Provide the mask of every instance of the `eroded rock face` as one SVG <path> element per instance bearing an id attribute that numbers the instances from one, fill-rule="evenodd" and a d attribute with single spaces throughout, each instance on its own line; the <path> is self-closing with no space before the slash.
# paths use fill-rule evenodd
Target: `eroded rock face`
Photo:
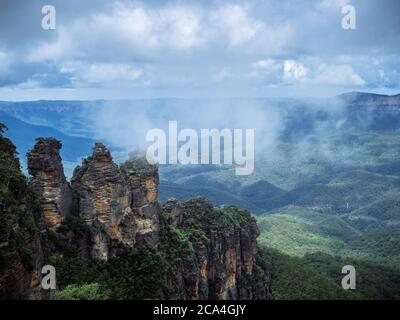
<path id="1" fill-rule="evenodd" d="M 32 185 L 40 199 L 43 210 L 43 219 L 49 229 L 57 230 L 68 215 L 75 215 L 82 219 L 89 228 L 91 242 L 90 247 L 90 257 L 105 260 L 116 254 L 120 245 L 131 247 L 136 243 L 150 245 L 156 244 L 158 240 L 159 223 L 158 184 L 158 167 L 147 163 L 146 159 L 141 156 L 133 155 L 121 168 L 113 162 L 110 152 L 102 143 L 96 143 L 93 149 L 93 154 L 74 170 L 71 187 L 65 178 L 60 155 L 61 143 L 54 139 L 47 139 L 39 138 L 33 150 L 28 155 L 28 162 L 29 172 L 32 176 Z"/>
<path id="2" fill-rule="evenodd" d="M 2 191 L 2 197 L 0 197 L 0 300 L 14 299 L 43 298 L 45 297 L 40 290 L 41 275 L 40 271 L 43 264 L 43 254 L 40 236 L 41 222 L 35 220 L 40 220 L 37 200 L 32 197 L 28 183 L 21 171 L 19 161 L 16 155 L 16 149 L 10 140 L 4 137 L 0 125 L 0 154 L 1 158 L 0 179 L 0 187 Z"/>
<path id="3" fill-rule="evenodd" d="M 184 213 L 182 206 L 179 203 L 177 199 L 173 198 L 169 198 L 162 206 L 162 210 L 172 215 L 172 222 L 177 225 L 181 225 L 183 221 Z"/>
<path id="4" fill-rule="evenodd" d="M 170 199 L 162 206 L 162 210 L 170 215 L 172 222 L 184 231 L 191 231 L 196 225 L 197 236 L 192 237 L 195 259 L 188 257 L 182 257 L 185 261 L 179 272 L 182 276 L 181 289 L 185 294 L 185 299 L 267 299 L 269 295 L 269 273 L 265 270 L 255 272 L 257 252 L 257 246 L 256 239 L 259 235 L 259 231 L 255 221 L 246 210 L 239 209 L 235 207 L 214 208 L 208 200 L 203 198 L 196 198 L 180 204 L 174 199 Z M 245 280 L 253 279 L 252 283 L 256 283 L 256 288 Z"/>
<path id="5" fill-rule="evenodd" d="M 171 274 L 167 284 L 169 297 L 177 297 L 185 299 L 265 299 L 269 297 L 270 273 L 258 264 L 256 240 L 259 232 L 254 219 L 248 211 L 234 207 L 214 208 L 210 202 L 203 198 L 192 199 L 181 204 L 175 199 L 170 199 L 161 208 L 158 202 L 158 166 L 148 164 L 143 155 L 133 155 L 120 167 L 113 162 L 110 152 L 102 143 L 95 143 L 92 155 L 76 168 L 70 186 L 65 178 L 59 152 L 62 144 L 56 140 L 40 138 L 28 156 L 28 166 L 32 179 L 32 185 L 43 210 L 37 211 L 37 201 L 29 205 L 26 180 L 21 179 L 18 195 L 18 207 L 5 206 L 7 215 L 0 216 L 9 228 L 0 233 L 0 258 L 7 256 L 6 264 L 0 264 L 0 298 L 46 298 L 39 286 L 41 278 L 39 271 L 44 261 L 42 247 L 51 244 L 45 229 L 51 229 L 65 240 L 65 244 L 85 259 L 90 258 L 106 260 L 115 256 L 122 256 L 126 249 L 135 245 L 155 246 L 157 251 L 171 268 Z M 74 221 L 85 228 L 75 231 Z M 17 233 L 19 240 L 17 248 L 13 238 Z M 38 218 L 38 225 L 32 223 L 33 216 Z M 10 184 L 9 188 L 15 191 L 16 187 Z M 10 158 L 15 157 L 11 151 Z"/>
<path id="6" fill-rule="evenodd" d="M 130 159 L 121 166 L 121 170 L 126 179 L 130 194 L 130 204 L 131 208 L 134 213 L 134 218 L 136 226 L 136 239 L 137 243 L 142 244 L 154 245 L 158 242 L 159 224 L 159 214 L 160 208 L 158 202 L 158 187 L 159 181 L 158 166 L 149 164 L 144 156 L 140 154 L 131 154 Z"/>
<path id="7" fill-rule="evenodd" d="M 72 191 L 70 186 L 65 177 L 61 158 L 59 152 L 62 146 L 62 143 L 52 138 L 38 138 L 34 148 L 28 154 L 28 170 L 32 177 L 32 185 L 41 202 L 42 211 L 42 217 L 44 222 L 48 228 L 55 230 L 59 227 L 64 219 L 70 214 L 72 199 Z"/>
<path id="8" fill-rule="evenodd" d="M 20 253 L 16 250 L 11 251 L 7 256 L 7 261 L 5 265 L 0 268 L 0 300 L 18 300 L 23 299 L 38 298 L 40 299 L 44 297 L 43 292 L 40 291 L 40 287 L 41 275 L 40 271 L 43 264 L 43 255 L 40 241 L 38 236 L 27 237 L 22 244 L 25 249 L 32 253 L 32 266 L 27 266 L 25 261 L 21 257 Z"/>
<path id="9" fill-rule="evenodd" d="M 241 278 L 244 274 L 251 275 L 255 264 L 257 249 L 256 239 L 259 233 L 256 223 L 251 217 L 248 222 L 241 225 L 236 225 L 232 223 L 222 228 L 208 228 L 207 226 L 214 215 L 219 214 L 213 208 L 212 204 L 207 199 L 194 199 L 183 204 L 183 209 L 189 214 L 185 214 L 183 225 L 185 225 L 185 219 L 189 219 L 191 215 L 190 212 L 196 211 L 201 212 L 205 219 L 205 228 L 206 234 L 209 239 L 209 244 L 204 251 L 204 246 L 200 246 L 196 251 L 200 262 L 200 280 L 203 284 L 203 286 L 208 288 L 208 296 L 202 296 L 200 291 L 200 298 L 209 299 L 238 299 L 240 296 L 240 290 L 239 285 Z M 237 208 L 232 207 L 231 210 L 237 210 Z"/>
<path id="10" fill-rule="evenodd" d="M 92 241 L 92 257 L 106 260 L 117 252 L 116 244 L 121 244 L 125 246 L 132 246 L 136 243 L 140 244 L 153 245 L 158 242 L 159 221 L 158 217 L 160 208 L 157 200 L 158 192 L 158 166 L 149 165 L 145 158 L 134 156 L 120 167 L 114 163 L 110 153 L 102 143 L 96 143 L 92 156 L 84 160 L 82 166 L 78 166 L 75 170 L 71 181 L 74 194 L 74 201 L 79 215 L 89 227 Z"/>
<path id="11" fill-rule="evenodd" d="M 136 227 L 135 222 L 130 204 L 131 200 L 130 192 L 125 179 L 119 168 L 112 160 L 111 154 L 104 145 L 96 142 L 92 156 L 84 160 L 82 166 L 78 166 L 75 170 L 71 182 L 74 193 L 74 199 L 78 214 L 89 227 L 91 238 L 93 243 L 92 250 L 92 257 L 105 260 L 112 256 L 112 242 L 117 241 L 125 245 L 131 246 L 135 243 Z"/>

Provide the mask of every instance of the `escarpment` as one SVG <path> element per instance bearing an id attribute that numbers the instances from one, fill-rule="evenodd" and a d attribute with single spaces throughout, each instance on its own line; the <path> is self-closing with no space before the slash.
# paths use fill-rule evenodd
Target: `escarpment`
<path id="1" fill-rule="evenodd" d="M 216 208 L 205 198 L 196 198 L 180 204 L 174 199 L 168 200 L 163 206 L 163 213 L 169 217 L 169 223 L 174 224 L 181 233 L 189 239 L 193 248 L 192 258 L 186 253 L 181 256 L 186 262 L 181 268 L 182 282 L 187 294 L 186 298 L 199 299 L 266 299 L 269 295 L 269 270 L 259 270 L 257 263 L 257 245 L 256 241 L 259 231 L 255 221 L 247 210 L 240 209 L 232 206 L 220 208 Z M 254 286 L 247 279 L 251 279 L 258 285 Z"/>
<path id="2" fill-rule="evenodd" d="M 40 237 L 40 209 L 26 178 L 21 172 L 19 159 L 17 158 L 16 149 L 10 140 L 3 136 L 4 128 L 0 122 L 0 237 L 0 300 L 7 299 L 16 299 L 43 298 L 39 289 L 41 278 L 41 268 L 43 264 L 43 256 L 42 245 Z"/>
<path id="3" fill-rule="evenodd" d="M 136 227 L 136 242 L 139 244 L 149 244 L 153 245 L 157 243 L 158 239 L 159 225 L 159 214 L 160 208 L 158 202 L 158 188 L 159 178 L 157 165 L 152 165 L 148 163 L 144 156 L 144 155 L 132 153 L 129 160 L 122 164 L 121 170 L 127 182 L 130 198 L 130 206 L 134 214 L 134 220 Z"/>
<path id="4" fill-rule="evenodd" d="M 60 155 L 61 143 L 54 139 L 40 138 L 28 156 L 28 169 L 32 177 L 31 185 L 43 210 L 39 219 L 47 231 L 47 236 L 33 242 L 40 246 L 43 241 L 48 248 L 47 256 L 51 255 L 63 263 L 69 257 L 82 259 L 85 265 L 103 266 L 97 279 L 95 274 L 90 276 L 90 280 L 95 279 L 106 286 L 115 289 L 102 275 L 110 274 L 109 278 L 130 276 L 121 283 L 134 279 L 132 285 L 143 284 L 137 289 L 117 287 L 117 298 L 202 299 L 269 299 L 270 271 L 258 263 L 256 239 L 259 233 L 256 223 L 248 211 L 233 207 L 215 208 L 207 199 L 197 198 L 181 203 L 172 198 L 162 205 L 158 203 L 159 166 L 149 164 L 142 154 L 131 154 L 128 161 L 119 166 L 113 160 L 110 151 L 101 143 L 95 143 L 92 155 L 87 158 L 75 169 L 70 184 L 65 178 Z M 149 263 L 150 270 L 131 267 Z M 121 266 L 129 268 L 129 276 L 125 272 L 119 273 Z M 67 263 L 58 274 L 62 278 L 63 270 L 71 268 Z M 161 284 L 155 288 L 155 281 Z M 66 283 L 61 279 L 61 286 Z"/>
<path id="5" fill-rule="evenodd" d="M 92 155 L 83 161 L 82 165 L 75 169 L 71 182 L 74 195 L 74 205 L 78 215 L 85 223 L 89 227 L 92 244 L 91 257 L 106 260 L 116 254 L 116 245 L 122 244 L 131 248 L 135 243 L 147 245 L 152 245 L 156 244 L 159 226 L 158 222 L 159 208 L 157 200 L 158 168 L 150 165 L 142 159 L 130 159 L 120 167 L 114 163 L 110 153 L 102 143 L 96 143 Z"/>
<path id="6" fill-rule="evenodd" d="M 92 156 L 84 160 L 82 164 L 75 169 L 71 182 L 73 188 L 75 205 L 78 215 L 89 227 L 91 239 L 93 243 L 91 253 L 93 258 L 107 260 L 112 253 L 112 241 L 118 241 L 127 246 L 132 246 L 135 242 L 135 237 L 136 229 L 134 224 L 134 220 L 130 204 L 130 197 L 126 182 L 118 166 L 113 163 L 110 153 L 103 144 L 96 143 Z"/>
<path id="7" fill-rule="evenodd" d="M 62 146 L 61 142 L 51 138 L 38 138 L 34 148 L 28 154 L 28 169 L 29 173 L 32 177 L 32 185 L 41 203 L 43 220 L 48 228 L 55 230 L 59 227 L 64 219 L 70 214 L 72 198 L 72 191 L 65 177 L 60 155 L 59 152 Z"/>

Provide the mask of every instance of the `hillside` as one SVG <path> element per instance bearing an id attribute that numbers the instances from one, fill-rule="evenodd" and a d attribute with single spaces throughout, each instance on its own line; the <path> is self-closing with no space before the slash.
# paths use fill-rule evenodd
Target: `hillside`
<path id="1" fill-rule="evenodd" d="M 400 113 L 392 96 L 387 103 L 388 97 L 349 94 L 342 102 L 324 101 L 325 105 L 315 101 L 277 101 L 281 124 L 271 144 L 265 145 L 263 136 L 257 143 L 254 175 L 241 177 L 235 176 L 233 166 L 163 165 L 159 167 L 158 199 L 161 205 L 173 196 L 181 205 L 195 197 L 207 197 L 216 208 L 228 208 L 232 205 L 249 210 L 256 218 L 261 235 L 257 239 L 260 252 L 267 249 L 267 259 L 256 258 L 261 265 L 283 275 L 282 290 L 275 286 L 276 276 L 271 278 L 271 298 L 321 297 L 344 298 L 398 297 L 390 282 L 400 263 L 400 222 L 398 198 L 400 190 Z M 85 156 L 92 154 L 77 146 L 93 146 L 91 137 L 102 132 L 93 110 L 108 114 L 120 114 L 122 108 L 114 104 L 102 102 L 53 102 L 41 101 L 33 104 L 36 109 L 29 109 L 29 103 L 7 104 L 0 107 L 11 125 L 7 135 L 16 138 L 17 149 L 26 146 L 24 135 L 13 133 L 14 129 L 28 132 L 28 136 L 46 136 L 52 134 L 72 143 L 63 143 L 61 155 L 79 153 Z M 157 120 L 154 125 L 163 123 L 172 111 L 183 126 L 185 122 L 184 108 L 187 104 L 204 105 L 201 101 L 161 100 L 125 102 L 123 110 L 130 114 L 140 113 L 142 106 L 146 115 Z M 335 271 L 343 261 L 353 262 L 370 272 L 381 272 L 386 275 L 382 279 L 376 278 L 368 290 L 359 295 L 352 294 L 343 296 Z M 107 285 L 107 281 L 100 278 L 93 279 L 86 273 L 75 278 L 68 271 L 68 265 L 77 267 L 84 262 L 68 258 L 65 264 L 55 256 L 51 257 L 66 273 L 64 285 L 76 283 L 78 292 L 85 282 Z M 87 167 L 84 162 L 73 181 L 84 199 L 87 186 L 102 175 L 96 175 L 86 182 Z M 294 291 L 291 296 L 287 291 L 290 282 L 298 278 L 299 273 L 309 274 L 309 278 L 297 285 L 308 289 Z M 161 265 L 160 252 L 134 251 L 132 263 L 138 264 L 137 255 L 150 255 Z M 110 145 L 117 166 L 125 160 L 117 144 Z M 273 101 L 260 99 L 256 101 L 267 114 L 274 110 Z M 69 163 L 63 159 L 64 170 L 70 178 L 77 161 Z M 88 271 L 93 267 L 107 273 L 108 267 L 89 264 Z M 130 194 L 126 187 L 120 186 L 121 199 Z M 191 236 L 184 230 L 178 230 L 180 240 Z M 66 239 L 55 237 L 54 241 L 64 248 Z M 123 172 L 116 174 L 117 181 L 124 181 Z M 378 283 L 381 279 L 388 289 L 384 291 Z M 126 231 L 122 230 L 118 233 L 123 241 L 130 242 L 122 236 Z M 42 118 L 42 125 L 34 115 L 36 111 Z M 132 186 L 138 187 L 138 180 L 132 179 Z M 107 199 L 99 192 L 101 203 Z M 120 208 L 129 210 L 125 203 Z M 153 269 L 150 258 L 148 268 Z M 275 269 L 277 264 L 282 264 L 281 268 Z M 112 124 L 125 123 L 121 120 Z M 19 152 L 22 160 L 25 154 Z M 86 217 L 86 209 L 81 213 Z"/>
<path id="2" fill-rule="evenodd" d="M 292 256 L 302 257 L 308 253 L 323 252 L 331 255 L 351 258 L 359 260 L 368 261 L 374 264 L 390 266 L 397 270 L 400 262 L 400 253 L 398 249 L 400 245 L 400 233 L 391 229 L 385 229 L 381 223 L 379 230 L 375 230 L 368 232 L 359 227 L 359 223 L 355 223 L 354 219 L 350 219 L 348 215 L 335 216 L 329 213 L 323 213 L 299 207 L 289 206 L 274 212 L 263 215 L 257 217 L 257 222 L 260 228 L 261 234 L 258 240 L 261 246 L 273 248 Z"/>
<path id="3" fill-rule="evenodd" d="M 332 299 L 383 300 L 400 299 L 400 278 L 398 270 L 380 266 L 353 259 L 336 257 L 321 253 L 308 254 L 303 258 L 294 257 L 269 249 L 262 249 L 260 253 L 268 263 L 272 265 L 271 274 L 272 278 L 271 285 L 272 299 L 281 300 L 297 300 Z M 340 286 L 343 275 L 339 272 L 344 265 L 352 265 L 356 267 L 357 273 L 356 291 L 343 291 Z"/>
<path id="4" fill-rule="evenodd" d="M 268 299 L 270 295 L 270 282 L 269 267 L 258 259 L 256 238 L 259 233 L 255 220 L 248 211 L 232 206 L 220 208 L 214 207 L 207 199 L 197 198 L 181 203 L 171 199 L 162 205 L 158 202 L 158 167 L 147 163 L 146 159 L 132 155 L 130 159 L 120 166 L 114 163 L 110 152 L 102 143 L 96 143 L 91 156 L 83 160 L 82 165 L 76 168 L 70 184 L 65 178 L 60 153 L 63 143 L 53 138 L 38 138 L 32 150 L 28 154 L 28 170 L 31 177 L 29 184 L 20 169 L 14 146 L 10 140 L 2 136 L 5 126 L 1 125 L 0 140 L 1 198 L 0 299 L 50 298 L 40 286 L 42 265 L 49 264 L 56 268 L 58 287 L 55 297 L 59 299 L 185 299 Z"/>

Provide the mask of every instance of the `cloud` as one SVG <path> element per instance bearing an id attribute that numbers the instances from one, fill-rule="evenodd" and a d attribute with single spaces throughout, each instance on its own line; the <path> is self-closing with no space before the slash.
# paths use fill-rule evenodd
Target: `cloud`
<path id="1" fill-rule="evenodd" d="M 222 69 L 213 76 L 213 80 L 216 82 L 220 82 L 225 80 L 231 77 L 232 75 L 232 73 L 227 69 Z"/>
<path id="2" fill-rule="evenodd" d="M 9 63 L 10 63 L 10 59 L 7 53 L 2 51 L 0 51 L 0 73 L 6 73 L 8 71 Z"/>
<path id="3" fill-rule="evenodd" d="M 111 14 L 97 14 L 91 17 L 88 22 L 82 20 L 81 24 L 87 24 L 90 30 L 100 29 L 100 31 L 104 31 L 103 35 L 115 38 L 115 42 L 119 42 L 130 41 L 126 43 L 126 47 L 131 48 L 158 49 L 162 48 L 177 49 L 184 49 L 196 47 L 201 43 L 200 32 L 201 31 L 200 24 L 201 14 L 193 8 L 181 6 L 175 6 L 156 9 L 152 8 L 148 8 L 138 7 L 117 2 L 115 5 Z M 84 34 L 85 37 L 89 34 Z M 94 44 L 99 46 L 99 43 Z"/>
<path id="4" fill-rule="evenodd" d="M 285 37 L 280 37 L 278 30 L 266 26 L 262 21 L 251 16 L 250 9 L 239 5 L 217 5 L 214 10 L 205 6 L 174 4 L 147 7 L 127 2 L 115 2 L 110 12 L 99 12 L 75 19 L 59 27 L 56 40 L 44 42 L 30 51 L 27 61 L 31 63 L 42 64 L 54 63 L 58 65 L 61 78 L 70 75 L 70 83 L 74 86 L 107 85 L 113 83 L 118 86 L 125 81 L 128 86 L 137 80 L 143 80 L 143 85 L 148 85 L 150 82 L 156 86 L 167 84 L 173 86 L 195 83 L 200 86 L 209 83 L 209 77 L 214 81 L 222 83 L 228 80 L 238 82 L 238 75 L 228 66 L 215 64 L 215 59 L 228 55 L 245 54 L 237 60 L 240 66 L 245 56 L 251 55 L 254 47 L 265 52 L 277 50 L 278 44 L 284 42 Z M 270 42 L 275 42 L 273 49 L 268 44 L 267 37 Z M 202 70 L 206 61 L 209 69 Z M 132 65 L 136 65 L 134 71 Z M 212 71 L 218 68 L 218 72 Z"/>
<path id="5" fill-rule="evenodd" d="M 156 9 L 138 7 L 116 1 L 110 13 L 95 13 L 74 20 L 65 25 L 60 26 L 57 39 L 51 43 L 47 42 L 32 49 L 28 59 L 34 62 L 53 60 L 57 61 L 67 59 L 88 59 L 96 61 L 102 61 L 111 59 L 123 61 L 134 60 L 151 60 L 157 57 L 162 57 L 165 50 L 177 50 L 186 49 L 198 46 L 201 41 L 199 33 L 200 29 L 199 22 L 200 16 L 192 9 L 184 7 L 172 7 Z"/>
<path id="6" fill-rule="evenodd" d="M 72 74 L 75 76 L 75 81 L 88 84 L 102 84 L 113 83 L 115 86 L 125 82 L 133 82 L 139 79 L 143 76 L 143 71 L 139 68 L 127 64 L 111 63 L 100 63 L 88 64 L 82 63 L 71 62 L 62 64 L 61 73 Z"/>
<path id="7" fill-rule="evenodd" d="M 244 8 L 238 5 L 228 5 L 221 8 L 211 15 L 210 29 L 213 29 L 212 26 L 216 26 L 215 30 L 221 32 L 222 40 L 226 35 L 229 40 L 229 45 L 233 47 L 241 46 L 254 39 L 258 33 L 262 31 L 265 27 L 264 23 L 250 16 L 249 15 Z"/>
<path id="8" fill-rule="evenodd" d="M 296 81 L 300 81 L 307 80 L 308 71 L 306 67 L 304 65 L 293 60 L 286 60 L 285 62 L 284 60 L 284 65 L 283 72 L 284 72 L 283 76 L 284 80 L 289 82 Z"/>
<path id="9" fill-rule="evenodd" d="M 318 67 L 317 73 L 314 79 L 315 82 L 321 84 L 339 86 L 365 86 L 366 82 L 361 76 L 354 72 L 353 67 L 346 65 L 327 65 L 323 64 Z"/>
<path id="10" fill-rule="evenodd" d="M 282 64 L 273 59 L 263 59 L 255 62 L 251 63 L 250 68 L 249 77 L 253 77 L 264 78 L 271 75 L 275 75 L 281 72 L 282 68 Z"/>
<path id="11" fill-rule="evenodd" d="M 28 54 L 26 59 L 28 63 L 37 63 L 51 61 L 59 61 L 67 58 L 72 59 L 78 56 L 77 54 L 75 41 L 79 40 L 74 38 L 69 30 L 62 26 L 58 29 L 58 38 L 54 41 L 46 42 L 32 48 Z"/>
<path id="12" fill-rule="evenodd" d="M 332 10 L 339 8 L 341 8 L 346 5 L 350 4 L 351 1 L 349 0 L 323 0 L 320 4 L 321 8 Z"/>
<path id="13" fill-rule="evenodd" d="M 157 100 L 146 101 L 114 102 L 109 101 L 103 102 L 85 116 L 95 129 L 98 138 L 107 142 L 114 146 L 129 152 L 136 148 L 144 148 L 148 145 L 146 141 L 146 134 L 150 129 L 159 128 L 168 132 L 168 121 L 177 121 L 179 130 L 190 128 L 196 130 L 216 128 L 220 130 L 225 128 L 254 129 L 257 141 L 256 150 L 272 146 L 283 129 L 282 111 L 275 105 L 253 99 L 233 100 L 228 99 L 208 100 L 181 100 L 177 99 L 161 102 Z M 160 104 L 167 105 L 169 108 L 162 108 Z"/>
<path id="14" fill-rule="evenodd" d="M 0 87 L 17 86 L 21 84 L 46 88 L 123 88 L 130 91 L 132 87 L 148 88 L 153 96 L 173 96 L 195 92 L 207 94 L 223 92 L 225 96 L 246 94 L 269 95 L 272 87 L 279 88 L 284 94 L 289 86 L 302 85 L 298 92 L 330 91 L 333 87 L 345 91 L 354 90 L 361 86 L 368 88 L 399 88 L 400 76 L 398 71 L 400 64 L 400 21 L 398 17 L 400 1 L 388 0 L 384 7 L 376 0 L 366 1 L 354 0 L 321 0 L 283 1 L 265 0 L 237 1 L 217 0 L 202 2 L 173 0 L 169 2 L 125 0 L 118 1 L 90 0 L 84 2 L 77 0 L 64 1 L 52 0 L 57 12 L 57 30 L 49 32 L 40 29 L 41 11 L 41 2 L 29 3 L 28 11 L 21 0 L 3 0 L 5 10 L 10 14 L 0 13 Z M 357 31 L 347 32 L 341 28 L 341 7 L 348 3 L 355 5 L 357 13 Z"/>
<path id="15" fill-rule="evenodd" d="M 322 62 L 318 59 L 313 58 L 313 59 L 307 61 L 307 67 L 301 63 L 291 60 L 286 60 L 284 63 L 284 80 L 290 82 L 301 82 L 316 85 L 323 85 L 340 86 L 344 87 L 349 86 L 349 87 L 356 86 L 363 86 L 367 83 L 360 75 L 356 73 L 351 65 L 347 65 L 327 64 Z"/>
<path id="16" fill-rule="evenodd" d="M 285 36 L 279 33 L 279 27 L 269 28 L 260 20 L 251 16 L 247 9 L 239 5 L 222 5 L 215 10 L 205 7 L 183 5 L 179 4 L 153 8 L 142 7 L 124 2 L 115 2 L 111 12 L 107 13 L 97 13 L 74 20 L 67 25 L 62 25 L 59 30 L 57 39 L 52 42 L 46 42 L 31 51 L 29 57 L 30 61 L 35 62 L 50 60 L 70 59 L 72 57 L 102 60 L 109 58 L 114 55 L 114 59 L 130 60 L 134 59 L 151 61 L 168 59 L 171 54 L 184 55 L 199 49 L 208 51 L 217 48 L 222 51 L 246 46 L 251 43 L 258 46 L 262 41 L 271 43 L 265 39 L 270 39 L 275 42 L 275 47 L 285 41 Z"/>

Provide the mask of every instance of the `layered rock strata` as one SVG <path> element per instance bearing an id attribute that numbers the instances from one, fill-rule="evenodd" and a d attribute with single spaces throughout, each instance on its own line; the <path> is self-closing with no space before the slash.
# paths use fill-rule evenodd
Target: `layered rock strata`
<path id="1" fill-rule="evenodd" d="M 62 163 L 59 151 L 63 145 L 58 140 L 51 138 L 38 138 L 34 148 L 28 154 L 28 169 L 29 173 L 32 177 L 32 185 L 41 203 L 42 211 L 42 218 L 46 225 L 49 229 L 56 230 L 61 224 L 64 219 L 70 214 L 72 199 L 72 191 L 70 186 L 65 177 Z"/>

